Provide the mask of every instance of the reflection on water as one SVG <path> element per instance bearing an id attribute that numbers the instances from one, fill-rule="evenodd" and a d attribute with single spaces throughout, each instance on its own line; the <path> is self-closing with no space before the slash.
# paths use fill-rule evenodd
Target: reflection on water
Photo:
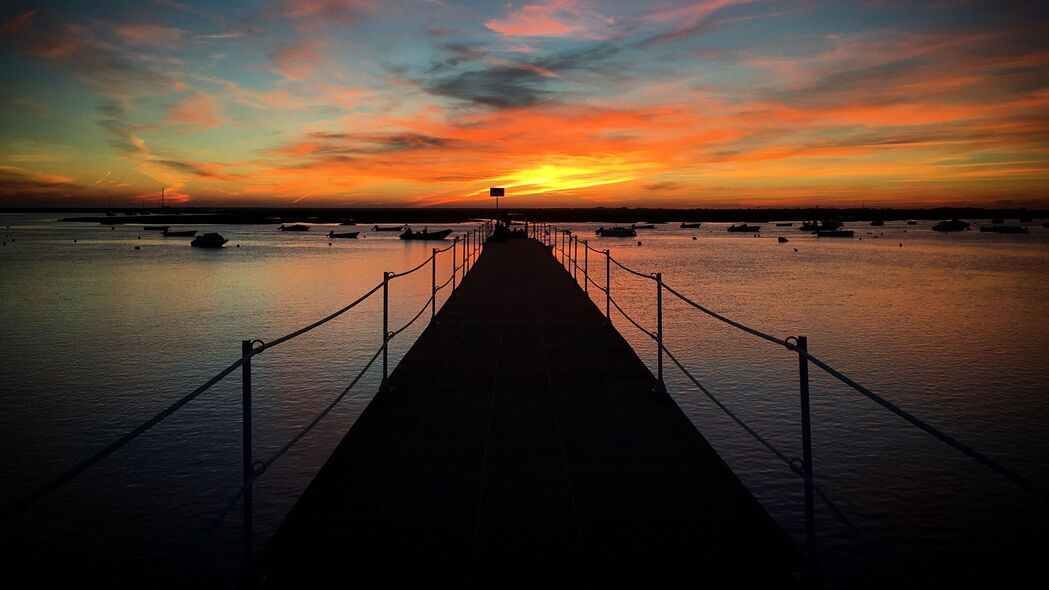
<path id="1" fill-rule="evenodd" d="M 0 499 L 5 505 L 201 383 L 238 356 L 241 338 L 271 339 L 325 316 L 381 281 L 383 270 L 406 270 L 428 255 L 433 244 L 402 242 L 395 235 L 364 231 L 364 239 L 328 241 L 316 232 L 284 234 L 267 225 L 218 227 L 231 244 L 220 252 L 188 248 L 187 241 L 124 227 L 50 223 L 39 216 L 4 216 L 0 223 L 7 246 L 0 250 L 4 370 L 0 374 L 0 422 L 5 452 L 0 460 Z M 576 225 L 579 234 L 633 268 L 663 272 L 665 281 L 708 307 L 777 335 L 808 335 L 812 352 L 886 397 L 1041 483 L 1049 483 L 1048 402 L 1041 365 L 1049 338 L 1049 231 L 1036 226 L 1029 235 L 946 234 L 890 222 L 884 228 L 854 227 L 862 240 L 817 239 L 790 228 L 765 227 L 761 237 L 728 234 L 723 223 L 686 231 L 669 225 L 639 232 L 641 242 L 591 237 L 595 225 Z M 78 553 L 65 556 L 88 574 L 110 571 L 114 563 L 150 563 L 141 569 L 189 578 L 229 576 L 238 556 L 238 515 L 235 511 L 204 543 L 200 538 L 238 486 L 240 463 L 239 379 L 235 375 L 43 503 L 14 528 L 33 539 L 59 539 Z M 823 486 L 902 570 L 919 580 L 946 564 L 994 554 L 1044 524 L 1044 508 L 1032 498 L 814 369 L 812 394 L 816 476 Z M 727 327 L 667 296 L 666 344 L 717 395 L 789 456 L 800 456 L 796 355 Z M 254 360 L 256 454 L 266 458 L 339 393 L 381 343 L 381 301 L 375 297 L 346 316 Z M 668 388 L 695 423 L 781 524 L 801 539 L 801 489 L 796 479 L 668 366 Z M 327 420 L 259 480 L 256 495 L 257 546 L 261 546 L 377 388 L 378 372 L 373 370 Z M 822 506 L 818 514 L 824 558 L 837 578 L 859 583 L 856 573 L 884 570 L 884 558 L 865 550 Z M 612 293 L 644 326 L 655 326 L 654 284 L 613 269 Z M 429 294 L 429 271 L 396 280 L 391 290 L 391 328 L 409 320 Z M 654 344 L 619 319 L 616 324 L 653 368 Z M 424 324 L 420 322 L 392 343 L 392 359 L 398 359 Z M 451 261 L 444 257 L 437 275 L 447 277 Z M 590 259 L 603 282 L 603 259 Z"/>

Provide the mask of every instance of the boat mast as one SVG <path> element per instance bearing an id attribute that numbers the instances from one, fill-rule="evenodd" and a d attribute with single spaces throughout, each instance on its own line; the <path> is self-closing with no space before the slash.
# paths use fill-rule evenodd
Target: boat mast
<path id="1" fill-rule="evenodd" d="M 165 209 L 164 208 L 164 197 L 165 187 L 162 187 L 161 204 L 161 210 Z"/>

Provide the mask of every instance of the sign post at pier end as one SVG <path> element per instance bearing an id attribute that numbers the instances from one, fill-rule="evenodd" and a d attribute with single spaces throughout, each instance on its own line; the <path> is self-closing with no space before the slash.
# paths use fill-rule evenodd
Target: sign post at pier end
<path id="1" fill-rule="evenodd" d="M 501 187 L 490 187 L 490 197 L 494 197 L 496 200 L 496 209 L 498 212 L 499 206 L 499 197 L 505 196 L 505 189 Z"/>

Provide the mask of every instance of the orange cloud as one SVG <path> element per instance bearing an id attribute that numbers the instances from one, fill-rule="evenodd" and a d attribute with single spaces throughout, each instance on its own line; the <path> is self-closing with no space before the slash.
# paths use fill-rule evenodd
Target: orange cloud
<path id="1" fill-rule="evenodd" d="M 220 126 L 223 122 L 217 113 L 216 101 L 209 95 L 199 92 L 172 106 L 169 110 L 168 117 L 165 121 L 166 124 L 172 125 L 193 127 L 202 130 L 208 130 Z"/>

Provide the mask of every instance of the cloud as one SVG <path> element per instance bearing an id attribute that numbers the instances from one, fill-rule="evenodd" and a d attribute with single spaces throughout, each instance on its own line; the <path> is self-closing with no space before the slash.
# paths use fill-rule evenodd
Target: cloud
<path id="1" fill-rule="evenodd" d="M 186 31 L 179 28 L 161 25 L 145 23 L 132 24 L 126 23 L 116 25 L 114 31 L 117 36 L 129 45 L 163 49 L 176 49 L 191 35 Z"/>
<path id="2" fill-rule="evenodd" d="M 374 4 L 374 0 L 280 0 L 276 7 L 276 11 L 280 16 L 288 18 L 320 18 L 344 21 L 364 9 L 371 8 Z"/>
<path id="3" fill-rule="evenodd" d="M 576 38 L 600 38 L 608 35 L 611 28 L 616 24 L 614 18 L 603 15 L 592 9 L 582 0 L 548 0 L 535 4 L 524 4 L 516 10 L 512 11 L 503 18 L 486 21 L 485 25 L 488 29 L 506 36 L 562 37 L 569 36 Z"/>
<path id="4" fill-rule="evenodd" d="M 297 45 L 282 45 L 277 47 L 272 59 L 272 70 L 289 80 L 300 81 L 310 77 L 316 70 L 323 60 L 320 42 L 312 41 Z"/>
<path id="5" fill-rule="evenodd" d="M 217 108 L 215 99 L 209 95 L 201 92 L 197 92 L 170 108 L 165 123 L 171 125 L 192 127 L 202 130 L 208 130 L 220 126 L 223 122 L 217 113 Z"/>

